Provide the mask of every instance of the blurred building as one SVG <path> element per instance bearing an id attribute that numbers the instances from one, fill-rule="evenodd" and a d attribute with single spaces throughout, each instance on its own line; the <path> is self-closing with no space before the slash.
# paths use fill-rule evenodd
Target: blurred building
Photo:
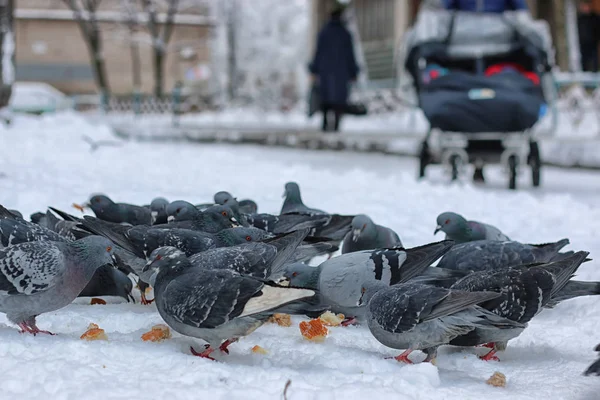
<path id="1" fill-rule="evenodd" d="M 96 88 L 90 63 L 90 56 L 77 21 L 73 17 L 73 13 L 62 0 L 19 0 L 16 4 L 15 16 L 17 80 L 46 82 L 67 93 L 95 93 Z M 132 33 L 125 22 L 130 14 L 125 13 L 122 0 L 102 0 L 97 14 L 103 42 L 103 53 L 105 57 L 108 81 L 112 92 L 118 94 L 131 93 L 133 89 L 131 45 L 133 39 L 139 44 L 141 64 L 141 92 L 150 93 L 153 87 L 153 72 L 151 38 L 145 26 L 145 13 L 140 12 L 135 15 L 140 24 L 136 32 Z M 170 90 L 178 80 L 193 79 L 202 70 L 197 67 L 210 59 L 208 40 L 213 22 L 201 6 L 178 11 L 175 17 L 174 30 L 169 44 L 165 70 L 165 90 Z M 165 13 L 158 13 L 158 21 L 165 21 Z"/>
<path id="2" fill-rule="evenodd" d="M 413 24 L 420 6 L 428 2 L 432 7 L 441 5 L 441 0 L 350 0 L 349 2 L 353 7 L 365 62 L 370 80 L 377 85 L 385 85 L 394 78 L 394 62 L 396 51 L 400 46 L 404 33 Z M 556 58 L 559 65 L 565 71 L 568 67 L 568 53 L 566 37 L 565 0 L 527 0 L 531 12 L 533 17 L 546 20 L 549 24 L 556 49 Z M 337 0 L 312 0 L 311 37 L 314 44 L 318 30 L 327 21 L 329 13 Z M 600 13 L 600 0 L 593 0 L 595 9 Z"/>

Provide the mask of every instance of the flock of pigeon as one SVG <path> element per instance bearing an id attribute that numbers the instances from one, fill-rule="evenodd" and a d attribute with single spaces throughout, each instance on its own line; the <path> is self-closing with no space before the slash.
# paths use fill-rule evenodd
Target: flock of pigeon
<path id="1" fill-rule="evenodd" d="M 368 216 L 331 214 L 303 205 L 298 184 L 290 182 L 285 185 L 285 198 L 280 215 L 259 213 L 253 200 L 238 200 L 227 192 L 216 193 L 214 203 L 197 205 L 181 200 L 171 202 L 159 197 L 145 207 L 114 202 L 105 195 L 95 195 L 85 205 L 73 205 L 80 209 L 90 208 L 96 216 L 78 217 L 52 207 L 32 215 L 29 222 L 17 211 L 0 207 L 0 310 L 25 333 L 49 333 L 36 327 L 36 316 L 68 306 L 77 296 L 119 296 L 133 302 L 131 274 L 137 281 L 143 305 L 155 302 L 161 317 L 170 328 L 183 335 L 202 339 L 208 343 L 202 351 L 190 349 L 195 356 L 209 358 L 216 349 L 228 354 L 228 346 L 257 329 L 275 313 L 317 317 L 327 311 L 345 314 L 343 325 L 364 324 L 378 341 L 386 346 L 405 351 L 394 359 L 410 363 L 409 354 L 418 349 L 426 354 L 425 361 L 434 361 L 439 346 L 484 346 L 490 349 L 482 360 L 497 360 L 496 352 L 504 350 L 510 340 L 520 335 L 537 313 L 574 297 L 600 294 L 600 282 L 585 282 L 572 279 L 580 265 L 589 260 L 587 251 L 560 252 L 569 242 L 567 238 L 548 244 L 525 244 L 513 241 L 492 225 L 467 220 L 456 213 L 446 212 L 439 215 L 435 232 L 444 231 L 447 240 L 404 249 L 400 238 L 392 229 L 375 224 Z M 319 266 L 310 266 L 310 260 L 321 255 L 329 256 Z M 585 372 L 600 375 L 600 359 Z M 146 290 L 150 285 L 154 290 L 154 300 L 146 299 Z M 331 256 L 341 248 L 341 256 Z"/>

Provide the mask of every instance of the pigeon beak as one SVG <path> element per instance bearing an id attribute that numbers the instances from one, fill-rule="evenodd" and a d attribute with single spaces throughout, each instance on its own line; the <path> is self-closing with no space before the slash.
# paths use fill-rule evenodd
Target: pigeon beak
<path id="1" fill-rule="evenodd" d="M 240 224 L 235 217 L 231 217 L 230 220 L 235 228 L 236 227 L 242 226 Z"/>
<path id="2" fill-rule="evenodd" d="M 158 217 L 158 212 L 156 211 L 151 211 L 151 214 L 154 219 L 156 219 L 157 215 Z"/>
<path id="3" fill-rule="evenodd" d="M 434 230 L 434 235 L 438 233 L 442 228 L 442 226 L 438 225 L 437 224 L 435 231 Z"/>
<path id="4" fill-rule="evenodd" d="M 153 260 L 148 262 L 147 262 L 143 268 L 142 269 L 142 273 L 144 273 L 148 271 L 150 269 L 153 262 Z"/>
<path id="5" fill-rule="evenodd" d="M 360 229 L 354 229 L 352 232 L 352 241 L 356 243 L 359 237 L 362 232 L 362 230 Z"/>
<path id="6" fill-rule="evenodd" d="M 118 263 L 118 258 L 113 254 L 111 254 L 111 258 L 113 262 L 113 266 L 117 265 Z"/>
<path id="7" fill-rule="evenodd" d="M 169 223 L 173 222 L 175 219 L 176 218 L 172 215 L 170 215 L 169 217 L 168 215 L 167 222 Z"/>

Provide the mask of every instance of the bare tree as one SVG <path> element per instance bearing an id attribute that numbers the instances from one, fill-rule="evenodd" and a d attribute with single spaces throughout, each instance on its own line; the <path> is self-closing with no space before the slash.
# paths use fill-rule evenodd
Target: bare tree
<path id="1" fill-rule="evenodd" d="M 133 93 L 140 93 L 142 84 L 141 73 L 141 67 L 140 44 L 136 37 L 139 29 L 138 12 L 135 4 L 135 0 L 122 0 L 122 6 L 126 16 L 125 20 L 125 24 L 128 30 L 129 36 L 129 43 L 132 66 Z"/>
<path id="2" fill-rule="evenodd" d="M 96 12 L 102 0 L 63 0 L 68 7 L 73 11 L 74 17 L 78 24 L 89 51 L 91 59 L 91 63 L 96 83 L 98 88 L 103 95 L 107 95 L 111 92 L 107 78 L 105 61 L 102 49 L 102 41 L 96 16 Z"/>
<path id="3" fill-rule="evenodd" d="M 4 108 L 8 105 L 12 92 L 12 85 L 15 79 L 15 47 L 14 24 L 14 0 L 0 0 L 0 108 Z"/>
<path id="4" fill-rule="evenodd" d="M 155 83 L 154 92 L 155 96 L 162 97 L 164 90 L 164 75 L 166 52 L 174 27 L 174 20 L 179 4 L 179 0 L 167 0 L 167 11 L 165 20 L 161 25 L 158 20 L 158 0 L 141 0 L 144 10 L 147 15 L 147 27 L 152 39 L 154 76 Z"/>

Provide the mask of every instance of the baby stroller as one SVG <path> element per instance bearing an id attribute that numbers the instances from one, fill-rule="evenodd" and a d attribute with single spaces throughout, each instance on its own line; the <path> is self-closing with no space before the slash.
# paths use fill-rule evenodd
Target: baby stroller
<path id="1" fill-rule="evenodd" d="M 429 122 L 430 130 L 421 145 L 419 177 L 424 177 L 428 165 L 438 163 L 446 165 L 450 171 L 452 180 L 457 180 L 468 164 L 475 164 L 475 178 L 485 164 L 500 163 L 507 168 L 509 177 L 508 188 L 516 189 L 517 175 L 525 164 L 531 168 L 533 186 L 539 186 L 541 163 L 539 147 L 532 132 L 534 126 L 547 110 L 546 88 L 551 87 L 551 36 L 538 21 L 533 21 L 529 16 L 511 12 L 500 14 L 488 14 L 422 9 L 405 43 L 405 67 L 412 79 L 419 106 Z"/>

